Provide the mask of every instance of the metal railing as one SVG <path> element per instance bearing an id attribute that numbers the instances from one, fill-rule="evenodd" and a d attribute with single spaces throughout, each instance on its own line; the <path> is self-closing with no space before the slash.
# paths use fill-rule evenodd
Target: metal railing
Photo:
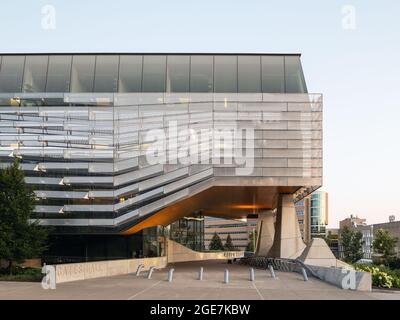
<path id="1" fill-rule="evenodd" d="M 301 260 L 297 259 L 272 258 L 267 257 L 257 256 L 259 257 L 252 257 L 244 258 L 240 259 L 239 263 L 260 269 L 267 269 L 270 265 L 276 270 L 287 272 L 294 272 L 301 273 L 303 268 L 306 270 L 307 274 L 318 278 L 314 271 L 302 262 Z"/>

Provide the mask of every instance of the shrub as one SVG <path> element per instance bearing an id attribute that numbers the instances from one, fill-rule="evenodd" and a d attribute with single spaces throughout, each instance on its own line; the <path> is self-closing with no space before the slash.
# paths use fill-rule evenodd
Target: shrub
<path id="1" fill-rule="evenodd" d="M 386 273 L 390 276 L 392 277 L 392 283 L 394 288 L 400 288 L 400 269 L 395 269 L 393 270 L 388 268 L 388 267 L 383 266 L 379 268 L 380 270 L 381 271 Z"/>
<path id="2" fill-rule="evenodd" d="M 396 276 L 397 277 L 393 277 L 393 286 L 394 288 L 398 288 L 399 290 L 400 286 L 400 277 Z"/>
<path id="3" fill-rule="evenodd" d="M 41 269 L 39 268 L 26 268 L 17 266 L 13 266 L 12 269 L 12 275 L 9 274 L 9 270 L 8 268 L 0 269 L 0 281 L 21 281 L 38 282 L 42 279 L 44 275 L 41 273 Z"/>
<path id="4" fill-rule="evenodd" d="M 400 284 L 399 280 L 400 280 L 397 276 L 394 277 L 390 275 L 386 272 L 381 270 L 377 267 L 376 266 L 364 265 L 354 265 L 355 269 L 359 271 L 363 271 L 370 272 L 372 277 L 372 285 L 377 287 L 386 288 L 392 288 L 393 284 L 396 284 L 394 285 Z"/>
<path id="5" fill-rule="evenodd" d="M 378 271 L 372 273 L 372 284 L 375 286 L 385 288 L 392 288 L 393 284 L 393 278 L 386 273 L 381 271 L 380 272 L 378 268 Z"/>

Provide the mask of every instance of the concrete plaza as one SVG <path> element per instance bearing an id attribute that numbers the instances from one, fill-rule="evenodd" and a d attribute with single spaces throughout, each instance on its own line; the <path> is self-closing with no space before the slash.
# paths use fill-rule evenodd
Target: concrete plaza
<path id="1" fill-rule="evenodd" d="M 0 282 L 0 299 L 39 299 L 43 300 L 64 299 L 79 299 L 108 300 L 112 299 L 133 300 L 153 299 L 170 300 L 184 300 L 188 299 L 199 300 L 219 300 L 224 299 L 231 300 L 271 300 L 288 299 L 292 300 L 311 299 L 357 300 L 362 299 L 400 299 L 400 293 L 376 291 L 370 292 L 358 292 L 341 289 L 311 277 L 308 281 L 303 281 L 301 274 L 276 271 L 277 279 L 272 279 L 268 271 L 255 269 L 255 282 L 249 281 L 249 268 L 245 266 L 236 264 L 228 264 L 224 261 L 203 261 L 201 262 L 189 262 L 173 264 L 164 269 L 154 271 L 151 279 L 147 279 L 147 271 L 137 277 L 133 274 L 87 280 L 58 284 L 56 290 L 43 290 L 40 283 L 8 282 Z M 175 269 L 172 283 L 167 282 L 167 272 L 171 266 Z M 229 284 L 223 283 L 224 269 L 229 269 Z M 200 265 L 204 267 L 204 275 L 202 281 L 197 280 Z"/>

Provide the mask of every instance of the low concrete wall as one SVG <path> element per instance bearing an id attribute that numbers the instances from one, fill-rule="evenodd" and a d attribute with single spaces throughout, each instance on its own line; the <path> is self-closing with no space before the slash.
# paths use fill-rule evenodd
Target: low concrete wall
<path id="1" fill-rule="evenodd" d="M 341 268 L 327 267 L 307 265 L 310 269 L 312 269 L 316 276 L 320 279 L 331 284 L 343 289 L 343 283 L 350 285 L 351 281 L 349 273 L 350 272 L 355 275 L 355 290 L 360 291 L 371 291 L 372 287 L 372 281 L 371 274 L 367 272 L 356 271 L 354 270 L 349 270 L 345 268 Z M 345 270 L 346 272 L 342 271 Z"/>
<path id="2" fill-rule="evenodd" d="M 244 257 L 244 251 L 233 251 L 211 252 L 200 252 L 194 251 L 172 240 L 168 240 L 168 263 L 184 262 L 189 261 L 212 260 L 224 260 Z"/>
<path id="3" fill-rule="evenodd" d="M 244 251 L 210 252 L 200 252 L 194 251 L 182 245 L 171 240 L 168 240 L 168 257 L 162 257 L 135 259 L 114 260 L 79 263 L 63 264 L 54 265 L 56 272 L 56 283 L 60 283 L 111 276 L 133 273 L 135 273 L 140 264 L 144 265 L 143 271 L 147 271 L 152 265 L 157 269 L 165 268 L 168 263 L 191 261 L 208 260 L 227 259 L 240 258 L 244 256 Z"/>
<path id="4" fill-rule="evenodd" d="M 140 264 L 144 265 L 143 271 L 147 270 L 152 266 L 156 267 L 157 269 L 166 267 L 167 263 L 167 257 L 156 257 L 154 258 L 131 259 L 117 260 L 103 261 L 80 263 L 63 264 L 55 265 L 54 266 L 56 270 L 56 283 L 60 283 L 81 280 L 125 274 L 133 273 L 136 272 L 137 268 Z"/>

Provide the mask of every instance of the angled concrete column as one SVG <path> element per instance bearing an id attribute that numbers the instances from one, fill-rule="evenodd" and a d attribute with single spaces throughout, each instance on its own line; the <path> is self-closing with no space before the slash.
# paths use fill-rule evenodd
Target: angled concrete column
<path id="1" fill-rule="evenodd" d="M 255 254 L 258 256 L 267 256 L 273 244 L 274 238 L 275 229 L 274 224 L 274 216 L 272 210 L 268 210 L 263 212 L 259 213 L 258 217 L 257 226 L 257 236 L 256 249 Z"/>
<path id="2" fill-rule="evenodd" d="M 293 201 L 293 196 L 289 194 L 280 194 L 278 200 L 277 217 L 276 217 L 274 241 L 273 245 L 268 255 L 271 257 L 288 258 L 298 258 L 306 247 L 301 237 L 300 229 Z"/>

